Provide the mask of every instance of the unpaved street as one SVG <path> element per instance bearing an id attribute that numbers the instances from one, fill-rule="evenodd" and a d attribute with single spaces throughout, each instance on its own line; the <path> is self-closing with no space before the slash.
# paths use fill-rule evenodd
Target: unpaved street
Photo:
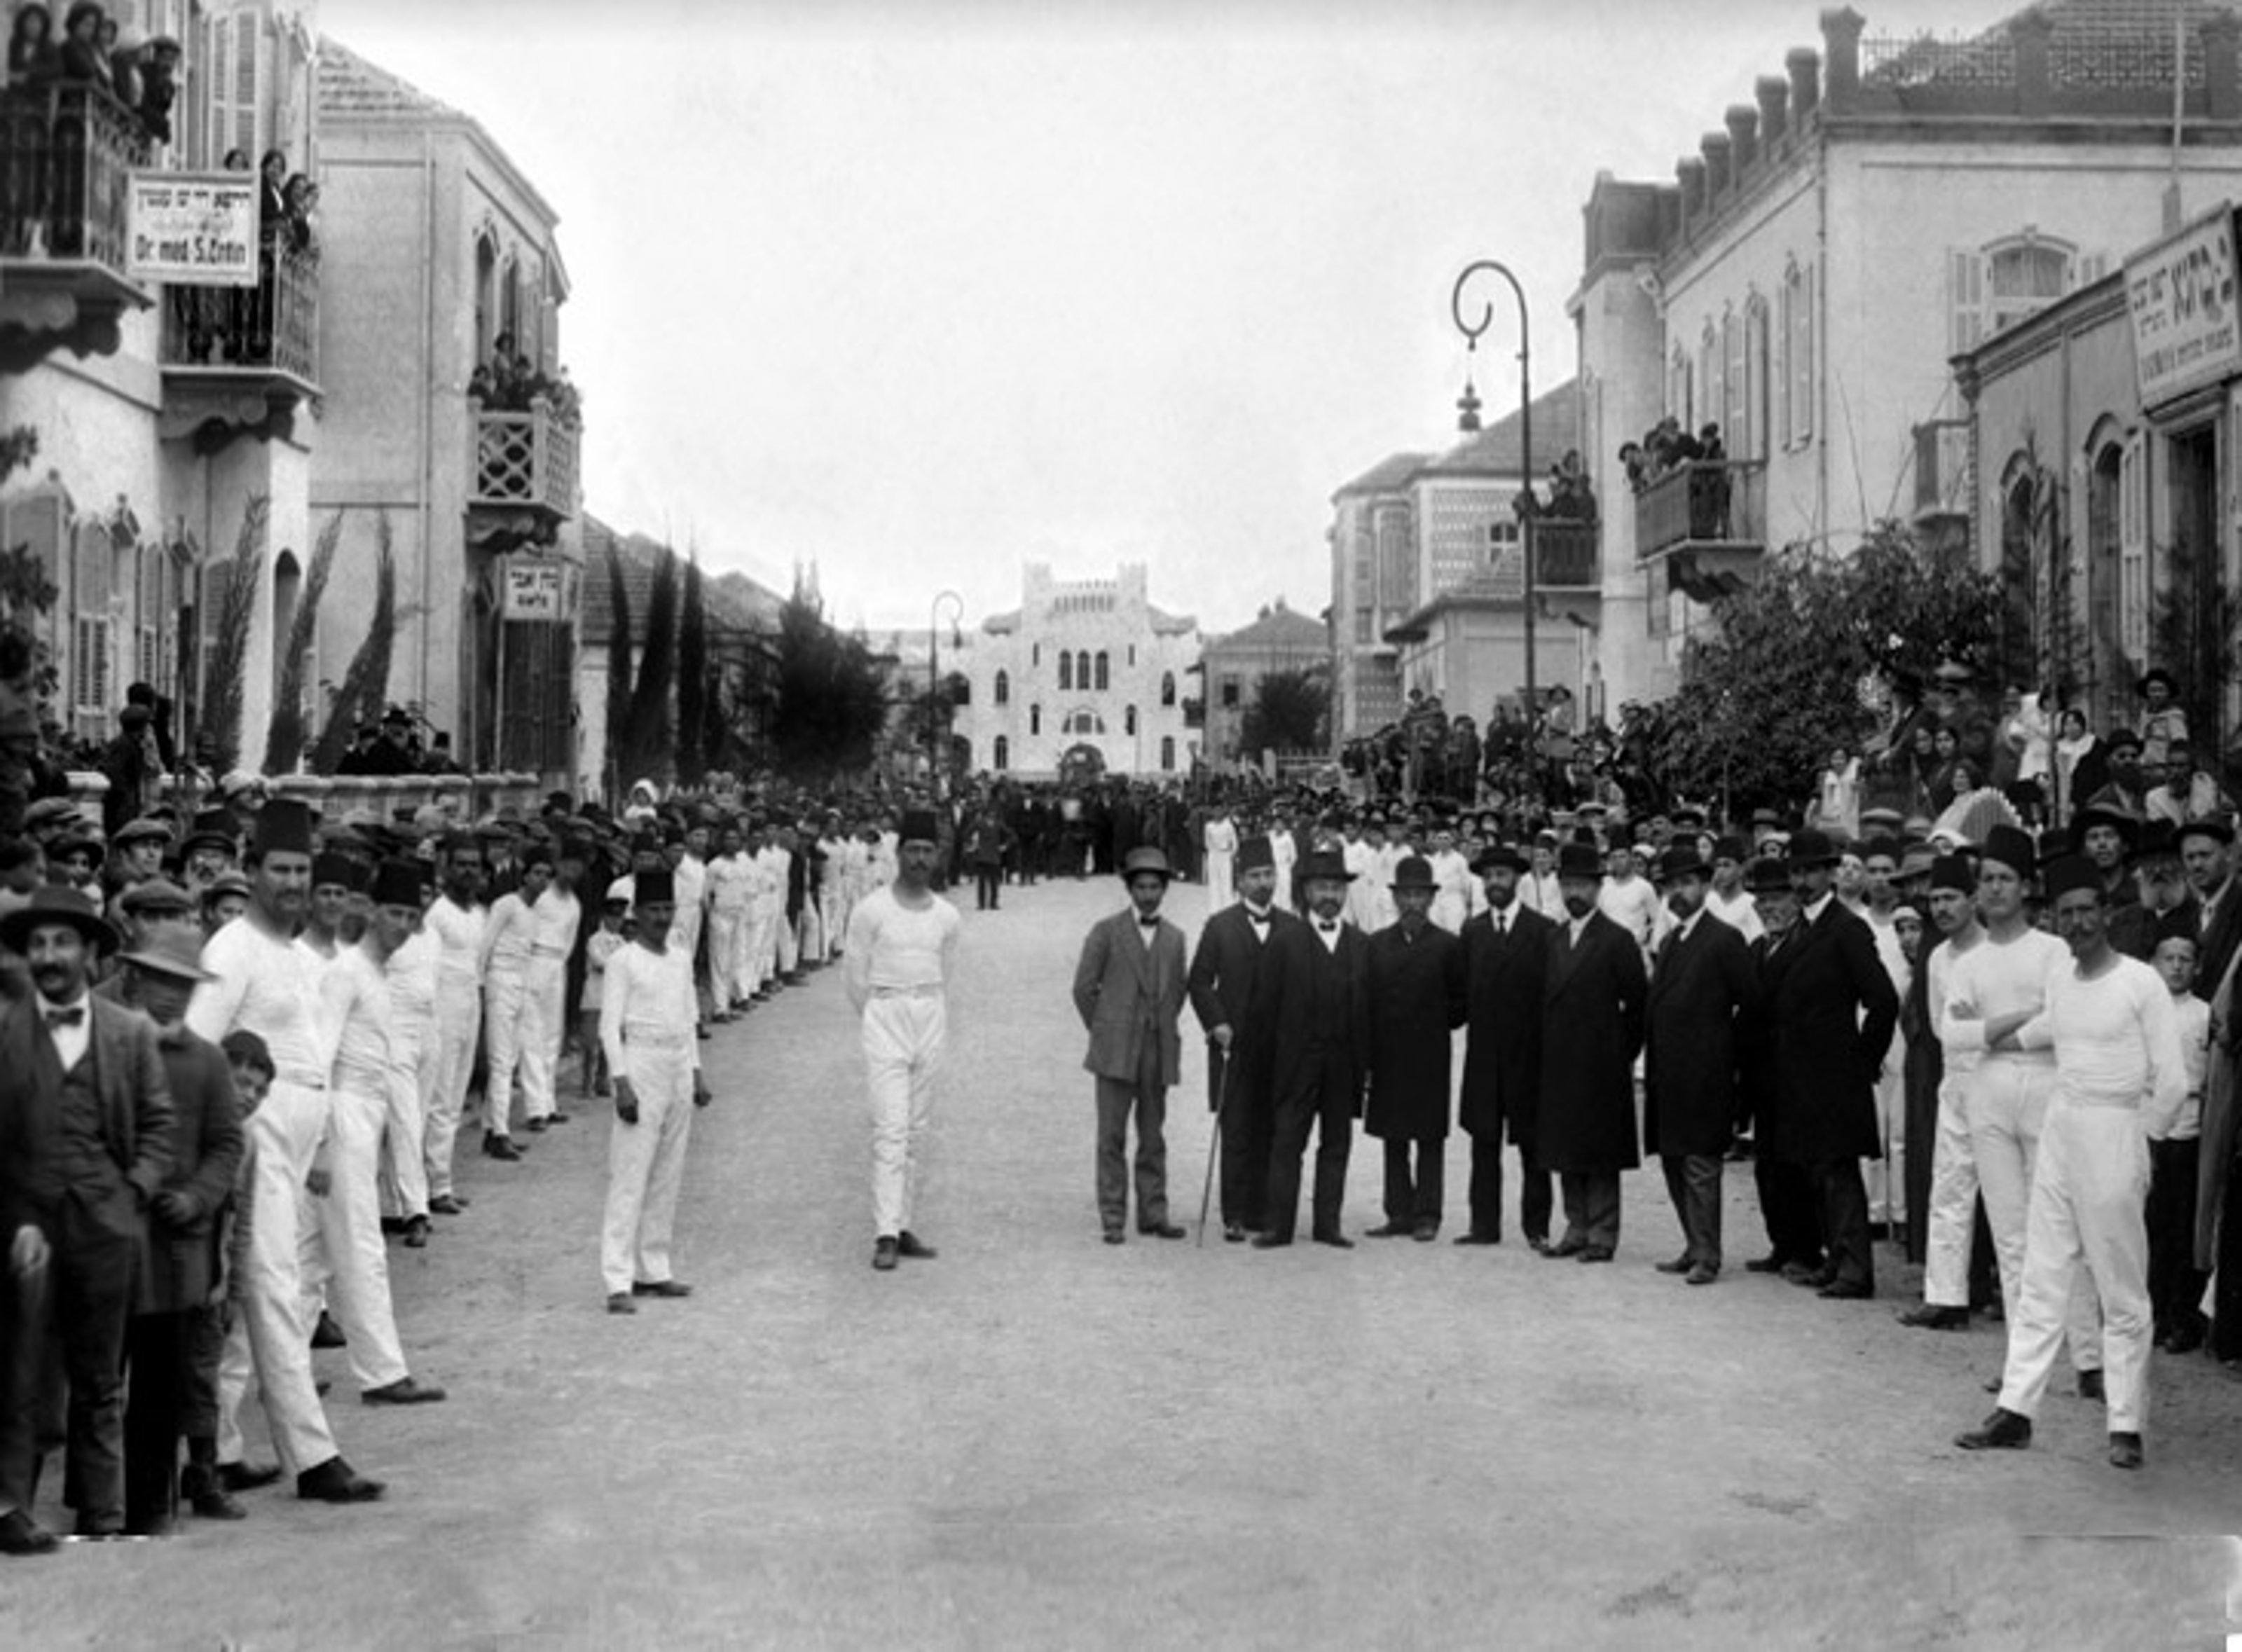
<path id="1" fill-rule="evenodd" d="M 2242 1507 L 2242 1391 L 2199 1359 L 2157 1366 L 2145 1473 L 2108 1469 L 2096 1407 L 2051 1395 L 2032 1450 L 1975 1460 L 1947 1441 L 1984 1413 L 1999 1335 L 1906 1333 L 1890 1317 L 1913 1283 L 1880 1246 L 1880 1299 L 1833 1304 L 1736 1266 L 1760 1248 L 1747 1166 L 1729 1172 L 1728 1274 L 1701 1291 L 1653 1272 L 1678 1232 L 1654 1176 L 1631 1176 L 1616 1266 L 1543 1261 L 1510 1235 L 1499 1250 L 1454 1247 L 1469 1152 L 1451 1140 L 1449 1222 L 1440 1241 L 1258 1252 L 1219 1242 L 1102 1244 L 1091 1192 L 1091 1091 L 1065 989 L 1083 930 L 1121 899 L 1111 883 L 1007 890 L 1001 913 L 968 914 L 932 1189 L 917 1225 L 941 1259 L 870 1270 L 867 1134 L 853 1022 L 832 970 L 704 1044 L 718 1099 L 695 1123 L 678 1261 L 697 1294 L 614 1319 L 602 1311 L 595 1256 L 607 1124 L 592 1111 L 539 1138 L 519 1166 L 462 1158 L 472 1207 L 424 1251 L 391 1250 L 399 1318 L 416 1374 L 451 1387 L 449 1404 L 401 1413 L 361 1407 L 339 1354 L 319 1355 L 346 1454 L 392 1487 L 378 1507 L 333 1510 L 257 1492 L 252 1520 L 158 1543 L 87 1545 L 0 1568 L 0 1647 L 573 1647 L 2218 1645 Z M 1195 1213 L 1209 1136 L 1195 1029 L 1186 1021 L 1187 1072 L 1171 1132 L 1177 1214 Z M 1346 1229 L 1378 1221 L 1376 1145 L 1357 1141 Z M 1180 885 L 1170 910 L 1195 930 L 1204 898 Z"/>

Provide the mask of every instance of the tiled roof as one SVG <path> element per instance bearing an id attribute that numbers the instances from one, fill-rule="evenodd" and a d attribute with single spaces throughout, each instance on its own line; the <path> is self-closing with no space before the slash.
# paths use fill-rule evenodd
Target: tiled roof
<path id="1" fill-rule="evenodd" d="M 1291 609 L 1279 601 L 1246 627 L 1209 641 L 1209 650 L 1236 648 L 1274 648 L 1322 649 L 1329 646 L 1329 635 L 1326 626 L 1310 616 Z"/>
<path id="2" fill-rule="evenodd" d="M 1400 487 L 1426 462 L 1430 455 L 1413 453 L 1396 453 L 1337 490 L 1334 499 L 1357 493 L 1371 493 L 1388 491 Z"/>
<path id="3" fill-rule="evenodd" d="M 2188 29 L 2187 84 L 2199 86 L 2203 75 L 2203 49 L 2195 34 L 2206 21 L 2237 16 L 2237 7 L 2222 0 L 2041 0 L 1969 37 L 1943 40 L 1929 35 L 1889 44 L 1869 62 L 1863 77 L 1869 84 L 2010 84 L 2015 73 L 2014 37 L 2019 22 L 2036 14 L 2048 24 L 2051 68 L 2057 83 L 2084 88 L 2169 84 L 2174 22 L 2184 15 Z"/>
<path id="4" fill-rule="evenodd" d="M 1469 475 L 1516 478 L 1520 469 L 1521 433 L 1520 415 L 1514 412 L 1481 430 L 1469 434 L 1446 453 L 1420 467 L 1417 475 Z M 1578 442 L 1580 402 L 1577 379 L 1570 379 L 1534 400 L 1531 409 L 1534 452 L 1531 468 L 1536 480 L 1545 478 L 1549 468 Z"/>
<path id="5" fill-rule="evenodd" d="M 461 112 L 426 93 L 390 71 L 374 64 L 328 36 L 321 37 L 317 68 L 319 104 L 322 113 L 343 117 L 465 119 Z"/>
<path id="6" fill-rule="evenodd" d="M 642 534 L 620 534 L 598 519 L 587 516 L 583 534 L 585 556 L 580 629 L 587 646 L 604 646 L 609 639 L 613 622 L 608 556 L 614 554 L 621 561 L 634 637 L 643 635 L 654 576 L 664 547 L 660 542 Z M 703 566 L 706 612 L 713 629 L 775 634 L 783 598 L 736 571 L 712 576 Z"/>

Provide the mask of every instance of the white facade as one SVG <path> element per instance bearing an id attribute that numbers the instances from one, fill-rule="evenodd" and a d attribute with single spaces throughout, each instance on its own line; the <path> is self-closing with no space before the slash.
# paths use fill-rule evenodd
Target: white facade
<path id="1" fill-rule="evenodd" d="M 1056 776 L 1070 751 L 1089 747 L 1107 771 L 1153 778 L 1188 774 L 1198 748 L 1198 731 L 1188 726 L 1186 709 L 1202 643 L 1195 619 L 1166 613 L 1149 602 L 1145 566 L 1125 563 L 1113 579 L 1057 581 L 1047 563 L 1027 566 L 1020 608 L 985 619 L 953 657 L 944 638 L 943 666 L 965 674 L 970 702 L 958 708 L 955 730 L 970 746 L 966 759 L 972 769 L 1032 778 Z"/>

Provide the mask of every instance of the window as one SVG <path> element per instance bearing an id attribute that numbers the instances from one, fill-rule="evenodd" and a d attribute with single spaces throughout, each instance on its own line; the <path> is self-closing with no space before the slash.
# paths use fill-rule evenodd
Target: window
<path id="1" fill-rule="evenodd" d="M 1008 672 L 1001 668 L 996 674 L 993 689 L 993 702 L 999 706 L 1009 704 L 1010 687 Z"/>
<path id="2" fill-rule="evenodd" d="M 1160 743 L 1160 766 L 1163 771 L 1171 772 L 1175 766 L 1175 750 L 1173 736 L 1163 735 Z"/>
<path id="3" fill-rule="evenodd" d="M 111 710 L 111 627 L 112 547 L 107 532 L 97 525 L 84 524 L 77 528 L 70 603 L 72 617 L 69 683 L 73 710 L 104 722 Z"/>
<path id="4" fill-rule="evenodd" d="M 1040 736 L 1041 729 L 1041 708 L 1039 704 L 1031 704 L 1029 712 L 1029 732 L 1031 737 Z"/>
<path id="5" fill-rule="evenodd" d="M 1695 424 L 1692 398 L 1693 386 L 1690 364 L 1684 346 L 1677 342 L 1669 365 L 1667 402 L 1667 410 L 1684 428 L 1694 430 Z"/>
<path id="6" fill-rule="evenodd" d="M 1039 667 L 1040 661 L 1040 643 L 1031 643 L 1031 668 Z"/>
<path id="7" fill-rule="evenodd" d="M 1101 649 L 1097 655 L 1095 660 L 1095 689 L 1099 692 L 1108 691 L 1110 685 L 1109 655 Z"/>
<path id="8" fill-rule="evenodd" d="M 2071 290 L 2082 266 L 2073 246 L 2028 227 L 2019 235 L 1978 248 L 1951 248 L 1949 257 L 1950 353 L 1974 350 L 1988 338 L 2017 323 Z"/>
<path id="9" fill-rule="evenodd" d="M 1009 767 L 1009 742 L 1007 736 L 1000 734 L 995 737 L 993 744 L 993 767 L 997 772 L 1005 772 Z"/>
<path id="10" fill-rule="evenodd" d="M 1225 675 L 1221 679 L 1220 687 L 1221 705 L 1225 708 L 1237 708 L 1240 700 L 1240 687 L 1238 680 L 1235 675 Z"/>
<path id="11" fill-rule="evenodd" d="M 1074 686 L 1071 653 L 1062 649 L 1058 658 L 1058 687 L 1062 692 L 1071 691 Z"/>
<path id="12" fill-rule="evenodd" d="M 1747 302 L 1743 319 L 1742 390 L 1741 399 L 1741 419 L 1730 439 L 1729 450 L 1732 458 L 1763 460 L 1770 451 L 1769 375 L 1769 314 L 1766 299 L 1755 294 Z"/>
<path id="13" fill-rule="evenodd" d="M 1171 670 L 1162 674 L 1160 703 L 1165 708 L 1171 708 L 1176 704 L 1177 688 L 1175 675 Z"/>
<path id="14" fill-rule="evenodd" d="M 1354 616 L 1355 643 L 1359 646 L 1369 646 L 1374 641 L 1373 632 L 1373 615 L 1368 610 L 1358 609 Z"/>
<path id="15" fill-rule="evenodd" d="M 1137 707 L 1132 704 L 1124 707 L 1124 728 L 1125 735 L 1133 736 L 1138 733 Z"/>
<path id="16" fill-rule="evenodd" d="M 1748 420 L 1746 413 L 1746 326 L 1744 319 L 1732 309 L 1724 313 L 1722 326 L 1723 356 L 1722 431 L 1724 449 L 1731 460 L 1748 457 Z"/>
<path id="17" fill-rule="evenodd" d="M 1127 663 L 1132 669 L 1137 663 L 1135 645 L 1131 644 L 1129 648 L 1127 655 Z"/>
<path id="18" fill-rule="evenodd" d="M 1724 357 L 1720 335 L 1711 319 L 1708 318 L 1702 333 L 1695 385 L 1695 410 L 1693 418 L 1684 426 L 1693 433 L 1703 424 L 1722 419 L 1724 397 L 1722 377 Z"/>
<path id="19" fill-rule="evenodd" d="M 2118 530 L 2120 568 L 2118 626 L 2126 655 L 2138 661 L 2149 654 L 2150 597 L 2148 568 L 2147 449 L 2144 439 L 2137 435 L 2126 442 L 2121 463 L 2118 495 Z"/>
<path id="20" fill-rule="evenodd" d="M 1082 708 L 1068 715 L 1062 727 L 1062 734 L 1072 735 L 1104 735 L 1106 731 L 1102 717 L 1091 708 Z"/>

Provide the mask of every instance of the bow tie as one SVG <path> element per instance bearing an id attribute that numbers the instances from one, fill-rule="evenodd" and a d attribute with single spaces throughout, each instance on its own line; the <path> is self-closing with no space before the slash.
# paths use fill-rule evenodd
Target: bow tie
<path id="1" fill-rule="evenodd" d="M 1137 919 L 1138 925 L 1146 928 L 1156 928 L 1162 921 L 1158 914 L 1148 916 L 1139 915 Z"/>
<path id="2" fill-rule="evenodd" d="M 1334 921 L 1318 920 L 1316 926 L 1319 932 L 1328 935 L 1336 933 L 1340 926 Z"/>
<path id="3" fill-rule="evenodd" d="M 50 1029 L 78 1026 L 85 1022 L 87 1011 L 83 1005 L 64 1009 L 48 1009 L 44 1013 L 44 1024 Z"/>
<path id="4" fill-rule="evenodd" d="M 1266 911 L 1256 912 L 1248 908 L 1246 915 L 1251 922 L 1258 925 L 1266 926 L 1272 920 L 1272 914 Z"/>

